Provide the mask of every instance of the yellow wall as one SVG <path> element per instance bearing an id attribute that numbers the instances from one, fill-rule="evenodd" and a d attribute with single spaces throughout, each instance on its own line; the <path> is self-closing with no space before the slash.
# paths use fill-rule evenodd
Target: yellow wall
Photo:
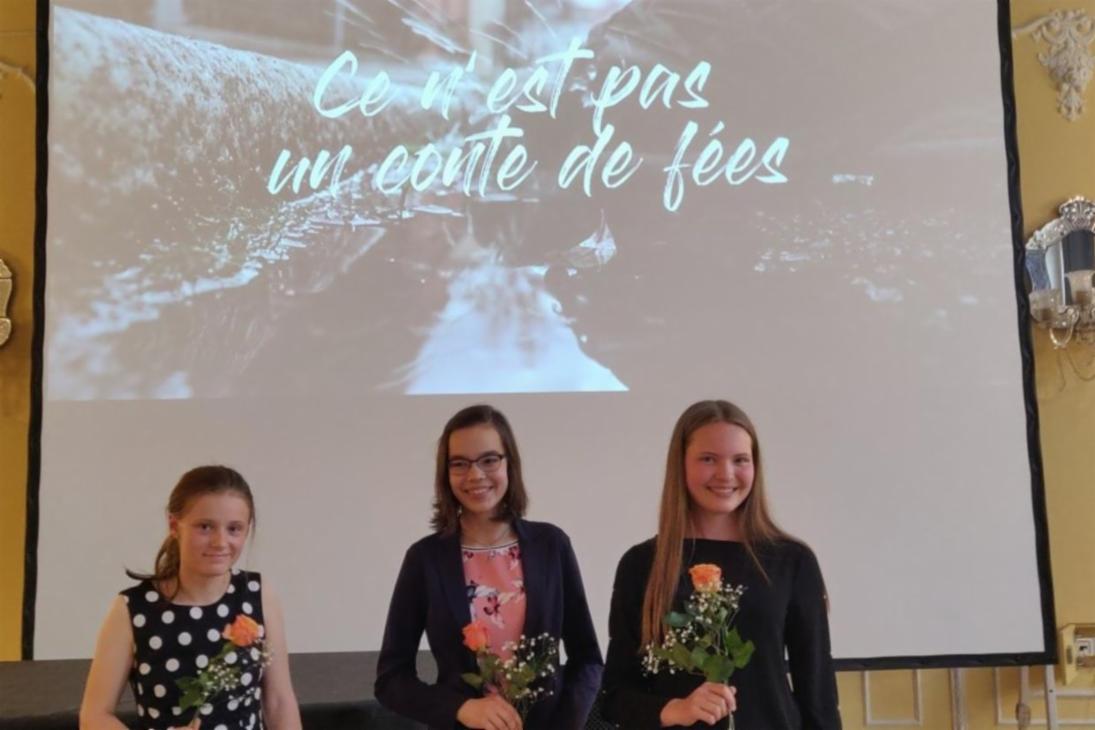
<path id="1" fill-rule="evenodd" d="M 31 291 L 33 255 L 34 107 L 30 89 L 16 74 L 9 74 L 0 84 L 0 169 L 6 172 L 0 176 L 0 256 L 15 273 L 17 289 L 11 315 L 15 325 L 14 337 L 0 353 L 0 660 L 19 658 L 23 574 L 27 429 L 29 417 Z M 1052 348 L 1043 334 L 1035 332 L 1035 353 L 1057 617 L 1059 623 L 1095 622 L 1095 430 L 1095 382 L 1084 381 Z M 1095 105 L 1077 122 L 1068 122 L 1056 113 L 1056 89 L 1035 56 L 1042 48 L 1028 37 L 1015 41 L 1014 58 L 1024 214 L 1027 233 L 1054 216 L 1058 204 L 1074 194 L 1095 197 Z M 35 58 L 34 0 L 0 0 L 0 61 L 32 71 Z M 999 701 L 1006 717 L 1013 716 L 1016 670 L 1000 672 L 1001 692 L 997 698 L 991 670 L 967 670 L 965 698 L 972 730 L 996 726 L 994 702 Z M 871 702 L 876 720 L 912 716 L 914 676 L 913 672 L 872 672 L 869 677 Z M 951 692 L 947 670 L 931 670 L 919 675 L 924 709 L 922 727 L 949 728 Z M 845 729 L 865 728 L 864 675 L 845 672 L 839 678 Z M 1013 0 L 1013 25 L 1019 26 L 1055 8 L 1082 8 L 1095 17 L 1095 1 Z M 1095 698 L 1060 698 L 1062 717 L 1077 720 L 1095 715 Z M 1094 350 L 1075 353 L 1081 374 L 1095 376 Z M 1035 703 L 1035 716 L 1042 715 L 1041 704 Z"/>
<path id="2" fill-rule="evenodd" d="M 1095 198 L 1095 170 L 1092 165 L 1095 153 L 1095 90 L 1089 89 L 1086 95 L 1089 110 L 1076 121 L 1069 122 L 1057 113 L 1057 91 L 1048 73 L 1037 60 L 1037 53 L 1046 51 L 1046 47 L 1027 36 L 1013 41 L 1024 218 L 1028 233 L 1055 216 L 1057 206 L 1067 198 L 1077 195 Z M 1019 28 L 1055 9 L 1079 9 L 1095 17 L 1095 2 L 1087 0 L 1012 0 L 1012 25 Z"/>
<path id="3" fill-rule="evenodd" d="M 1085 382 L 1042 336 L 1036 349 L 1037 382 L 1041 422 L 1057 615 L 1059 624 L 1095 621 L 1095 533 L 1092 523 L 1095 512 L 1095 382 Z M 1095 200 L 1095 91 L 1088 89 L 1086 114 L 1071 123 L 1057 113 L 1057 91 L 1035 54 L 1046 47 L 1027 38 L 1014 41 L 1018 125 L 1025 224 L 1028 234 L 1056 215 L 1056 207 L 1068 197 L 1081 195 Z M 1024 0 L 1015 3 L 1013 25 L 1022 25 L 1045 14 L 1051 8 L 1080 8 L 1095 18 L 1095 2 Z M 1075 350 L 1074 357 L 1083 377 L 1095 377 L 1095 367 L 1083 367 L 1095 354 L 1095 348 Z"/>
<path id="4" fill-rule="evenodd" d="M 20 658 L 25 532 L 25 497 L 30 392 L 33 260 L 35 119 L 34 92 L 27 78 L 34 79 L 36 49 L 34 0 L 0 0 L 0 72 L 0 171 L 0 245 L 0 256 L 15 275 L 15 287 L 8 315 L 13 321 L 12 338 L 0 351 L 0 660 Z"/>

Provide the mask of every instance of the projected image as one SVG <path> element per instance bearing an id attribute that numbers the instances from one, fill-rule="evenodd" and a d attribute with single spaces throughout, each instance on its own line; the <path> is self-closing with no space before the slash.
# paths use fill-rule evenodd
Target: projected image
<path id="1" fill-rule="evenodd" d="M 953 204 L 968 182 L 947 172 L 959 147 L 965 165 L 990 166 L 1001 157 L 994 96 L 937 83 L 951 71 L 903 39 L 928 35 L 961 45 L 957 24 L 939 23 L 947 4 L 726 0 L 320 1 L 70 0 L 54 8 L 52 29 L 47 397 L 53 400 L 208 398 L 262 395 L 499 393 L 648 390 L 667 377 L 685 380 L 715 367 L 730 377 L 758 371 L 776 348 L 790 358 L 826 357 L 832 339 L 878 345 L 870 367 L 902 367 L 904 342 L 933 339 L 932 351 L 960 345 L 954 320 L 988 316 L 1002 303 L 984 300 L 984 239 L 1007 240 L 1007 219 L 971 217 Z M 835 33 L 860 47 L 827 54 L 824 40 Z M 945 376 L 945 361 L 920 363 L 925 380 Z"/>
<path id="2" fill-rule="evenodd" d="M 254 565 L 285 585 L 295 651 L 378 650 L 402 546 L 427 529 L 437 433 L 453 412 L 478 401 L 502 408 L 519 432 L 532 500 L 529 519 L 558 522 L 572 535 L 599 630 L 605 628 L 618 556 L 655 532 L 669 430 L 687 403 L 725 397 L 751 413 L 764 439 L 766 489 L 780 525 L 816 550 L 832 602 L 833 655 L 839 659 L 908 658 L 908 666 L 940 666 L 944 656 L 1043 664 L 1054 627 L 1049 595 L 1035 411 L 1011 230 L 1013 199 L 1000 34 L 1007 0 L 52 0 L 50 7 L 47 215 L 36 644 L 39 659 L 90 655 L 98 612 L 64 611 L 76 593 L 107 605 L 123 565 L 142 570 L 162 532 L 163 488 L 196 463 L 238 466 L 264 496 Z M 347 556 L 369 556 L 369 581 L 343 581 Z M 316 600 L 337 581 L 340 601 Z"/>

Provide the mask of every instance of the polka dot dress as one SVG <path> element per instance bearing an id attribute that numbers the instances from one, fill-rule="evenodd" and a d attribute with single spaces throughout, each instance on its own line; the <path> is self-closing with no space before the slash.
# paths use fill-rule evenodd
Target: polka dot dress
<path id="1" fill-rule="evenodd" d="M 233 569 L 228 591 L 216 602 L 202 607 L 173 604 L 147 580 L 121 593 L 127 604 L 135 643 L 134 663 L 130 673 L 130 683 L 136 702 L 140 730 L 157 730 L 186 726 L 198 712 L 202 730 L 261 730 L 263 726 L 261 707 L 262 668 L 258 650 L 245 648 L 230 653 L 224 660 L 230 664 L 237 664 L 241 670 L 239 688 L 217 695 L 208 705 L 183 711 L 179 708 L 180 692 L 175 680 L 198 675 L 221 650 L 225 642 L 221 632 L 242 613 L 263 624 L 260 574 Z"/>

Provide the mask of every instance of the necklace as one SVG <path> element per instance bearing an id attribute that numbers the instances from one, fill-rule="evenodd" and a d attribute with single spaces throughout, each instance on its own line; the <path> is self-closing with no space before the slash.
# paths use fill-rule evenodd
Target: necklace
<path id="1" fill-rule="evenodd" d="M 462 526 L 462 543 L 467 547 L 479 547 L 486 548 L 497 547 L 499 544 L 508 539 L 511 530 L 511 526 L 508 522 L 502 525 L 502 529 L 498 531 L 487 540 L 481 540 L 470 534 L 468 530 Z"/>

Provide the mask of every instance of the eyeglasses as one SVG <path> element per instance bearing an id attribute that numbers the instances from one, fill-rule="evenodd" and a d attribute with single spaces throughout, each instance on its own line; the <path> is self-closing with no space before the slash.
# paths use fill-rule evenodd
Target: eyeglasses
<path id="1" fill-rule="evenodd" d="M 506 456 L 495 452 L 488 452 L 473 460 L 459 457 L 450 459 L 448 463 L 448 468 L 451 473 L 458 475 L 462 475 L 468 473 L 473 465 L 477 466 L 483 473 L 491 473 L 498 470 L 501 466 Z"/>

